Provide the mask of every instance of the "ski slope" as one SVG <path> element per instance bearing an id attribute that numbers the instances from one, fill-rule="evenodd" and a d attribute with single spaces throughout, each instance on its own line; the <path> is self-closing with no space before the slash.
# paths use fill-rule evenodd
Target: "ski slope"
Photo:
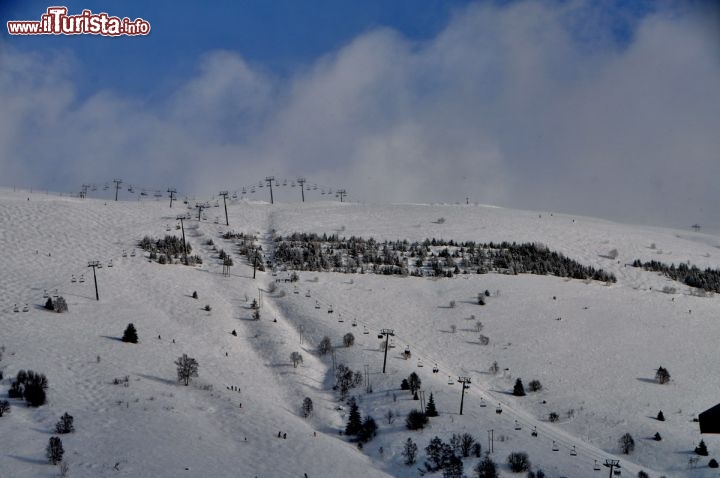
<path id="1" fill-rule="evenodd" d="M 119 202 L 0 190 L 0 345 L 4 345 L 0 394 L 4 397 L 18 369 L 31 369 L 48 375 L 48 404 L 34 410 L 13 399 L 11 413 L 0 419 L 0 477 L 56 476 L 57 468 L 46 463 L 44 449 L 60 416 L 66 411 L 75 417 L 76 433 L 61 436 L 72 476 L 374 476 L 417 476 L 428 441 L 436 435 L 447 441 L 453 433 L 470 433 L 488 450 L 488 430 L 494 430 L 493 456 L 504 476 L 511 475 L 504 460 L 511 451 L 524 451 L 547 476 L 605 476 L 607 469 L 593 471 L 594 460 L 621 459 L 623 476 L 635 476 L 641 468 L 653 476 L 712 476 L 706 461 L 720 450 L 720 439 L 704 436 L 711 454 L 689 470 L 688 460 L 701 437 L 694 416 L 717 403 L 720 378 L 711 368 L 717 361 L 717 297 L 694 297 L 686 287 L 658 275 L 624 266 L 633 260 L 687 261 L 700 267 L 720 267 L 720 238 L 708 234 L 621 224 L 590 218 L 471 205 L 374 205 L 338 203 L 274 204 L 229 201 L 229 226 L 224 226 L 222 208 L 206 212 L 209 220 L 197 221 L 197 212 L 177 201 L 171 210 L 165 200 Z M 614 272 L 619 281 L 612 285 L 539 276 L 463 275 L 445 279 L 301 272 L 299 283 L 270 285 L 285 275 L 253 271 L 220 235 L 228 230 L 257 234 L 266 253 L 272 254 L 271 233 L 311 232 L 390 239 L 422 240 L 431 237 L 457 240 L 539 242 L 582 263 Z M 354 347 L 336 347 L 335 360 L 362 372 L 368 367 L 373 392 L 353 388 L 363 416 L 373 415 L 380 433 L 361 450 L 339 433 L 347 421 L 333 390 L 332 358 L 315 354 L 316 345 L 325 334 L 338 345 L 349 331 L 356 336 Z M 175 217 L 189 212 L 192 218 L 184 222 L 187 240 L 204 261 L 201 266 L 159 265 L 134 246 L 144 235 L 178 234 Z M 413 371 L 420 375 L 426 400 L 432 391 L 440 414 L 421 432 L 409 432 L 403 418 L 419 404 L 398 386 Z M 176 382 L 174 360 L 185 352 L 200 363 L 200 375 L 187 388 Z M 519 398 L 509 394 L 517 377 L 541 380 L 544 390 Z M 60 315 L 43 310 L 44 291 L 66 298 L 70 311 Z M 416 466 L 404 466 L 401 446 L 411 436 L 421 450 Z M 234 256 L 235 265 L 227 277 L 208 239 Z M 395 330 L 385 375 L 379 329 Z M 627 431 L 635 438 L 636 449 L 630 456 L 619 455 L 617 439 Z M 118 340 L 129 322 L 135 323 L 141 342 L 135 346 Z M 460 417 L 458 375 L 472 378 Z M 655 369 L 662 364 L 673 378 L 664 386 L 653 383 Z M 104 263 L 97 273 L 100 301 L 95 300 L 90 260 Z M 303 419 L 299 408 L 306 395 L 314 400 L 314 415 Z M 482 347 L 473 326 L 480 319 L 491 344 Z M 261 298 L 261 320 L 251 321 L 250 300 Z M 476 306 L 477 292 L 492 291 L 486 306 Z M 298 350 L 304 362 L 294 369 L 288 356 Z M 477 458 L 466 458 L 464 473 L 470 477 Z M 390 425 L 383 417 L 389 409 L 400 417 Z M 502 368 L 496 376 L 487 372 L 493 360 Z M 129 376 L 128 387 L 113 384 L 114 379 Z M 547 421 L 550 411 L 560 414 L 557 424 Z M 615 261 L 604 257 L 612 248 L 619 251 Z M 676 294 L 661 293 L 663 286 L 676 286 Z M 406 346 L 413 352 L 410 361 L 401 357 Z M 648 439 L 657 432 L 664 437 L 659 443 Z M 653 419 L 663 409 L 666 422 Z"/>

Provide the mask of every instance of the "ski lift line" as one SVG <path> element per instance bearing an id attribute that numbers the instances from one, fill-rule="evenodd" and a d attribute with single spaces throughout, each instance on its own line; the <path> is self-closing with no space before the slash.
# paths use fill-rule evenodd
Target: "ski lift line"
<path id="1" fill-rule="evenodd" d="M 553 441 L 561 448 L 570 452 L 575 449 L 574 455 L 581 458 L 586 457 L 592 460 L 603 460 L 612 455 L 603 451 L 588 443 L 581 441 L 585 446 L 577 446 L 571 437 L 559 433 L 552 427 L 539 423 L 531 418 L 527 419 L 524 415 L 502 402 L 503 417 L 521 426 L 521 430 L 514 430 L 520 433 L 529 433 L 534 430 L 540 439 Z M 335 307 L 335 310 L 342 310 L 342 314 L 362 325 L 370 331 L 374 331 L 367 322 L 363 321 L 343 307 Z M 490 398 L 492 393 L 486 390 L 481 391 L 473 388 L 472 393 L 486 399 Z M 430 363 L 440 363 L 440 361 L 432 359 L 425 354 L 413 352 L 420 359 L 426 359 Z M 327 306 L 331 303 L 325 300 L 315 292 L 312 297 L 319 303 Z M 397 333 L 393 337 L 398 340 L 397 344 L 407 345 Z M 440 366 L 441 371 L 450 369 Z"/>

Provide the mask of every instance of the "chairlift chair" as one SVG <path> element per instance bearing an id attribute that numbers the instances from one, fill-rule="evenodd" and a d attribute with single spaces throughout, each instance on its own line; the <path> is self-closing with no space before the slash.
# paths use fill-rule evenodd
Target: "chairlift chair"
<path id="1" fill-rule="evenodd" d="M 389 343 L 389 348 L 395 348 L 394 338 L 390 338 Z"/>
<path id="2" fill-rule="evenodd" d="M 172 231 L 171 230 L 171 229 L 169 225 L 170 224 L 166 225 L 166 232 Z"/>
<path id="3" fill-rule="evenodd" d="M 17 304 L 15 304 L 13 310 L 13 312 L 17 312 L 15 313 L 19 312 L 19 308 L 18 308 Z"/>
<path id="4" fill-rule="evenodd" d="M 29 310 L 29 305 L 27 304 L 26 303 L 23 307 L 22 311 L 24 312 L 28 312 Z"/>
<path id="5" fill-rule="evenodd" d="M 378 334 L 378 339 L 383 339 L 384 337 L 384 335 L 382 334 Z"/>
<path id="6" fill-rule="evenodd" d="M 283 186 L 287 186 L 287 180 L 283 180 L 282 186 L 283 184 Z"/>
<path id="7" fill-rule="evenodd" d="M 575 445 L 573 445 L 571 449 L 570 454 L 572 456 L 577 456 L 577 453 Z"/>
<path id="8" fill-rule="evenodd" d="M 538 436 L 536 426 L 534 426 L 533 429 L 532 433 L 531 431 L 531 436 L 536 437 Z"/>
<path id="9" fill-rule="evenodd" d="M 369 334 L 369 332 L 366 326 L 364 326 L 363 334 L 367 334 L 365 335 Z"/>
<path id="10" fill-rule="evenodd" d="M 260 188 L 264 187 L 263 182 L 261 181 L 259 181 L 258 185 Z"/>
<path id="11" fill-rule="evenodd" d="M 295 187 L 295 183 L 293 180 L 291 183 L 291 187 L 295 188 L 293 187 Z"/>
<path id="12" fill-rule="evenodd" d="M 81 274 L 81 277 L 80 275 L 79 281 L 80 283 L 84 283 L 85 282 L 84 275 L 85 274 Z"/>
<path id="13" fill-rule="evenodd" d="M 49 297 L 46 289 L 44 289 L 43 298 L 47 298 Z"/>
<path id="14" fill-rule="evenodd" d="M 250 191 L 253 195 L 255 193 L 255 189 L 253 186 Z"/>
<path id="15" fill-rule="evenodd" d="M 293 293 L 295 294 L 299 294 L 299 291 L 297 286 L 294 286 L 294 288 Z"/>
<path id="16" fill-rule="evenodd" d="M 77 282 L 77 280 L 73 274 L 71 278 L 71 283 L 73 283 Z"/>
<path id="17" fill-rule="evenodd" d="M 131 257 L 135 257 L 136 256 L 136 252 L 133 248 L 133 250 L 130 255 Z"/>
<path id="18" fill-rule="evenodd" d="M 99 270 L 100 269 L 103 267 L 102 264 L 103 263 L 98 263 L 98 265 L 96 266 Z"/>
<path id="19" fill-rule="evenodd" d="M 320 309 L 320 305 L 318 301 L 316 299 L 315 308 L 316 309 Z"/>
<path id="20" fill-rule="evenodd" d="M 439 371 L 439 369 L 437 363 L 435 363 L 432 371 L 434 372 L 432 373 L 438 373 Z"/>
<path id="21" fill-rule="evenodd" d="M 601 466 L 600 465 L 597 461 L 598 460 L 594 460 L 594 464 L 593 469 L 595 471 L 599 471 L 601 470 Z"/>
<path id="22" fill-rule="evenodd" d="M 615 469 L 613 472 L 614 476 L 621 476 L 621 471 L 620 469 Z M 619 464 L 618 467 L 619 468 Z"/>
<path id="23" fill-rule="evenodd" d="M 313 190 L 317 190 L 317 185 L 313 185 Z"/>
<path id="24" fill-rule="evenodd" d="M 214 224 L 219 224 L 219 217 L 215 217 L 214 222 Z"/>
<path id="25" fill-rule="evenodd" d="M 451 376 L 449 374 L 448 377 L 448 385 L 453 385 L 454 383 L 454 382 Z"/>
<path id="26" fill-rule="evenodd" d="M 232 194 L 232 198 L 234 199 L 237 199 L 238 197 L 237 192 L 235 192 Z"/>
<path id="27" fill-rule="evenodd" d="M 243 195 L 247 193 L 246 189 L 244 186 L 241 191 L 241 195 L 242 193 Z"/>
<path id="28" fill-rule="evenodd" d="M 406 346 L 405 350 L 404 350 L 403 354 L 406 360 L 411 356 L 411 352 L 409 346 Z"/>
<path id="29" fill-rule="evenodd" d="M 122 257 L 126 258 L 127 256 L 127 251 L 125 250 L 123 250 L 122 255 Z"/>
<path id="30" fill-rule="evenodd" d="M 351 324 L 352 327 L 356 327 L 357 326 L 357 322 L 356 319 L 353 319 L 352 323 Z"/>
<path id="31" fill-rule="evenodd" d="M 181 229 L 181 225 L 180 224 L 176 224 L 175 228 L 176 230 L 180 230 Z"/>
<path id="32" fill-rule="evenodd" d="M 515 424 L 514 428 L 516 431 L 521 430 L 521 426 L 517 420 L 515 420 Z"/>
<path id="33" fill-rule="evenodd" d="M 419 359 L 418 358 L 417 367 L 421 368 L 424 367 L 423 362 Z"/>
<path id="34" fill-rule="evenodd" d="M 113 267 L 113 263 L 112 259 L 111 259 L 108 264 L 108 267 Z"/>
<path id="35" fill-rule="evenodd" d="M 559 451 L 559 447 L 555 441 L 553 439 L 552 451 L 556 452 Z"/>
<path id="36" fill-rule="evenodd" d="M 327 312 L 329 313 L 327 314 L 332 314 L 333 312 L 333 310 L 332 305 L 330 305 Z"/>
<path id="37" fill-rule="evenodd" d="M 496 414 L 501 414 L 503 410 L 502 409 L 501 405 L 499 403 L 496 409 Z"/>
<path id="38" fill-rule="evenodd" d="M 310 290 L 308 290 L 305 295 L 305 297 L 309 297 L 307 298 L 311 297 L 311 295 Z"/>
<path id="39" fill-rule="evenodd" d="M 483 397 L 481 397 L 480 400 L 480 407 L 486 407 L 487 405 Z"/>
<path id="40" fill-rule="evenodd" d="M 280 185 L 279 181 L 276 181 L 275 184 L 276 187 L 279 187 Z"/>
<path id="41" fill-rule="evenodd" d="M 338 322 L 340 322 L 340 323 L 344 322 L 344 320 L 341 313 L 339 313 L 338 316 Z"/>

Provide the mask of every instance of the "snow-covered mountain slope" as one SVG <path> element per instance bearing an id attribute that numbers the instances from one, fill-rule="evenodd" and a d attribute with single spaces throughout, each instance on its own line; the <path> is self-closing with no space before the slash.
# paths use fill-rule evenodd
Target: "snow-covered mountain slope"
<path id="1" fill-rule="evenodd" d="M 608 469 L 593 471 L 594 460 L 620 459 L 624 476 L 635 476 L 642 468 L 654 476 L 712 476 L 706 460 L 720 452 L 720 439 L 704 436 L 711 455 L 688 470 L 692 450 L 701 437 L 694 416 L 718 402 L 720 379 L 711 366 L 717 362 L 718 298 L 692 296 L 686 286 L 626 265 L 634 259 L 692 263 L 700 267 L 720 267 L 720 238 L 692 232 L 624 225 L 589 218 L 468 205 L 265 204 L 234 201 L 228 204 L 230 227 L 224 225 L 222 207 L 205 212 L 210 220 L 198 221 L 195 208 L 159 201 L 107 202 L 1 190 L 0 201 L 0 345 L 4 345 L 0 399 L 4 399 L 18 369 L 32 369 L 49 377 L 48 405 L 33 409 L 13 399 L 11 413 L 0 418 L 0 477 L 56 476 L 57 468 L 47 464 L 45 448 L 59 417 L 66 411 L 75 417 L 76 432 L 62 437 L 71 476 L 387 476 L 417 476 L 429 440 L 436 435 L 447 441 L 453 433 L 470 433 L 488 450 L 488 430 L 494 430 L 493 458 L 505 476 L 511 474 L 504 462 L 510 451 L 524 451 L 549 476 L 604 476 Z M 227 230 L 256 234 L 265 250 L 271 254 L 270 233 L 311 232 L 390 239 L 422 240 L 431 237 L 457 240 L 539 242 L 580 262 L 613 272 L 619 280 L 614 285 L 541 276 L 461 275 L 448 279 L 300 272 L 300 282 L 271 284 L 285 275 L 254 271 L 220 235 Z M 362 386 L 352 389 L 363 416 L 373 415 L 380 433 L 361 450 L 340 433 L 347 419 L 333 388 L 333 358 L 316 354 L 316 346 L 325 334 L 339 345 L 345 333 L 354 333 L 355 346 L 335 348 L 334 361 L 369 374 L 372 394 Z M 180 235 L 175 217 L 189 212 L 193 217 L 184 223 L 187 240 L 204 261 L 201 266 L 159 265 L 134 246 L 144 236 Z M 412 371 L 421 376 L 426 400 L 432 391 L 440 413 L 425 430 L 410 432 L 403 426 L 406 414 L 420 405 L 399 385 Z M 199 376 L 187 387 L 177 382 L 174 361 L 184 353 L 199 360 Z M 57 314 L 43 310 L 44 294 L 56 291 L 68 301 L 69 313 Z M 519 398 L 509 394 L 516 379 L 541 381 L 544 390 Z M 409 436 L 421 450 L 417 465 L 403 465 L 402 445 Z M 396 333 L 383 375 L 383 350 L 376 334 L 385 327 Z M 227 277 L 208 239 L 232 254 L 235 264 Z M 636 449 L 630 456 L 619 455 L 618 438 L 627 431 L 635 438 Z M 130 321 L 138 328 L 140 344 L 127 344 L 118 340 Z M 673 379 L 662 386 L 652 381 L 658 365 L 668 368 Z M 104 263 L 97 273 L 100 301 L 95 300 L 90 260 Z M 461 417 L 459 376 L 471 377 Z M 304 397 L 312 398 L 315 413 L 303 419 L 300 407 Z M 261 320 L 252 321 L 251 299 L 262 298 Z M 490 344 L 480 346 L 474 322 L 481 321 Z M 485 306 L 476 305 L 477 292 L 492 291 Z M 288 356 L 297 350 L 304 360 L 296 369 Z M 465 458 L 465 474 L 470 476 L 477 458 Z M 391 425 L 384 417 L 389 409 L 399 416 Z M 500 365 L 500 374 L 487 373 L 494 360 Z M 548 423 L 549 412 L 558 412 L 559 422 Z M 413 352 L 410 361 L 401 358 L 406 346 Z M 661 293 L 663 286 L 675 286 L 676 294 Z M 128 386 L 112 382 L 128 375 Z M 617 259 L 602 257 L 617 248 Z M 663 409 L 666 422 L 653 419 Z M 663 441 L 648 439 L 658 431 Z"/>

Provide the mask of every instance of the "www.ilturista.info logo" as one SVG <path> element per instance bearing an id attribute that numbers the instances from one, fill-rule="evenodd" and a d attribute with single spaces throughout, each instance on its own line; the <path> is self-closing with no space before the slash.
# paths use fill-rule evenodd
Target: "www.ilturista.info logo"
<path id="1" fill-rule="evenodd" d="M 150 23 L 140 18 L 133 20 L 111 16 L 106 13 L 93 14 L 90 10 L 84 10 L 80 15 L 67 15 L 68 9 L 64 7 L 48 7 L 47 12 L 42 15 L 40 21 L 7 21 L 8 34 L 15 35 L 61 35 L 90 34 L 108 36 L 118 36 L 125 35 L 132 36 L 150 34 Z"/>

